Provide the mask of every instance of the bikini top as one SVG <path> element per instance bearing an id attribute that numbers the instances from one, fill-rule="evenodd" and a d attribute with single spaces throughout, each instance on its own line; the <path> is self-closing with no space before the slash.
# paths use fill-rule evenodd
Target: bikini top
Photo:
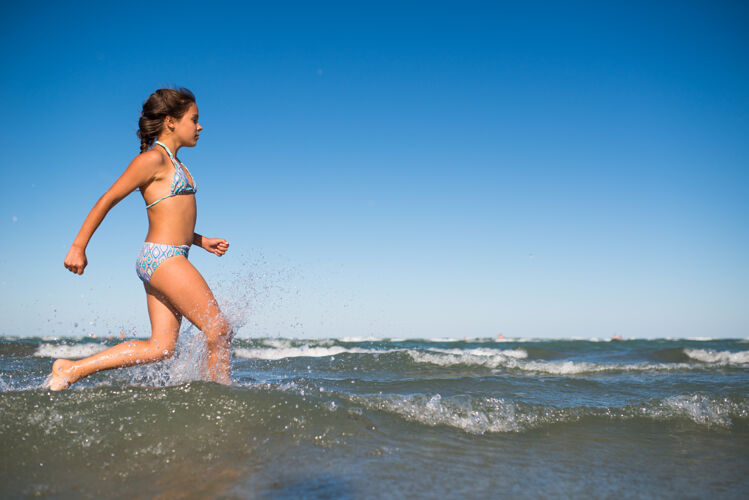
<path id="1" fill-rule="evenodd" d="M 171 183 L 170 194 L 163 197 L 146 206 L 148 209 L 163 200 L 170 197 L 182 194 L 195 194 L 197 190 L 195 186 L 190 184 L 186 174 L 187 169 L 172 153 L 168 147 L 159 141 L 154 142 L 163 147 L 168 154 L 175 168 L 174 176 Z"/>

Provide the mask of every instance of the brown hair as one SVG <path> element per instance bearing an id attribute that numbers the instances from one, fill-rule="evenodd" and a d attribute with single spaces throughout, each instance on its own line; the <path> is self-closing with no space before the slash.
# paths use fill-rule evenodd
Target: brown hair
<path id="1" fill-rule="evenodd" d="M 189 90 L 185 88 L 174 89 L 168 88 L 163 88 L 152 93 L 144 103 L 141 112 L 137 134 L 141 142 L 140 148 L 142 153 L 148 150 L 162 131 L 164 119 L 168 116 L 178 119 L 182 117 L 191 105 L 196 102 L 194 94 Z"/>

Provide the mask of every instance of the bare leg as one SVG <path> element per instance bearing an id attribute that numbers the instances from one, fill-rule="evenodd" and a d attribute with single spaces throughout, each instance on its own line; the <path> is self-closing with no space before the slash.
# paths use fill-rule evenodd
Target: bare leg
<path id="1" fill-rule="evenodd" d="M 99 371 L 158 361 L 172 356 L 176 345 L 181 319 L 181 315 L 165 300 L 156 294 L 146 286 L 148 310 L 152 329 L 151 339 L 147 341 L 135 340 L 124 342 L 89 357 L 75 361 L 59 359 L 54 362 L 50 382 L 50 389 L 54 391 L 64 389 L 78 380 Z"/>
<path id="2" fill-rule="evenodd" d="M 205 334 L 207 350 L 207 376 L 208 380 L 226 384 L 230 383 L 231 342 L 233 335 L 232 327 L 222 313 L 208 285 L 194 266 L 184 256 L 177 256 L 168 259 L 161 264 L 152 275 L 151 282 L 152 289 L 161 295 L 178 311 Z"/>

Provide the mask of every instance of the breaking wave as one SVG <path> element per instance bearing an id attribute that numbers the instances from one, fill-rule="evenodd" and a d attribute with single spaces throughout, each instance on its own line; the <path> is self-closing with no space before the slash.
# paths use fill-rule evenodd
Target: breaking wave
<path id="1" fill-rule="evenodd" d="M 517 432 L 551 424 L 577 421 L 587 417 L 626 420 L 644 418 L 661 421 L 684 419 L 706 426 L 731 427 L 735 418 L 749 418 L 749 400 L 734 401 L 728 398 L 713 398 L 700 394 L 687 394 L 652 401 L 646 404 L 631 405 L 615 408 L 582 407 L 564 408 L 524 404 L 493 397 L 479 398 L 467 395 L 459 395 L 444 397 L 439 394 L 423 394 L 403 395 L 381 395 L 349 396 L 349 401 L 369 409 L 383 411 L 397 415 L 405 420 L 429 426 L 448 426 L 473 434 L 482 434 L 490 432 Z"/>
<path id="2" fill-rule="evenodd" d="M 300 347 L 285 347 L 269 349 L 263 348 L 238 348 L 234 350 L 234 357 L 250 359 L 271 360 L 279 360 L 287 358 L 304 357 L 325 357 L 338 355 L 344 353 L 366 354 L 367 353 L 378 353 L 383 351 L 378 351 L 359 348 L 347 348 L 339 346 L 327 347 L 318 347 L 302 346 Z"/>
<path id="3" fill-rule="evenodd" d="M 90 343 L 69 345 L 63 344 L 45 344 L 39 346 L 34 353 L 34 356 L 38 357 L 61 358 L 67 358 L 74 359 L 87 357 L 102 351 L 109 347 L 105 344 L 96 344 Z"/>
<path id="4" fill-rule="evenodd" d="M 707 363 L 743 364 L 749 363 L 749 351 L 741 351 L 737 352 L 725 351 L 718 351 L 710 349 L 697 349 L 685 348 L 684 352 L 689 358 Z"/>

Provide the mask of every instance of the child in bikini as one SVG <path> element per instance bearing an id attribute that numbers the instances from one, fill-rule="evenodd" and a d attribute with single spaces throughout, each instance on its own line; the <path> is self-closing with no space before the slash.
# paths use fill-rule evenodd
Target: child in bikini
<path id="1" fill-rule="evenodd" d="M 136 271 L 144 285 L 152 332 L 150 340 L 131 340 L 109 348 L 92 356 L 76 361 L 61 359 L 55 361 L 48 382 L 50 390 L 65 389 L 78 380 L 99 371 L 166 359 L 174 353 L 182 317 L 186 318 L 204 333 L 207 348 L 205 374 L 207 380 L 230 384 L 230 368 L 232 328 L 220 309 L 207 283 L 187 258 L 192 244 L 220 256 L 225 254 L 230 244 L 222 238 L 207 238 L 195 232 L 196 214 L 196 181 L 177 156 L 179 148 L 196 146 L 202 128 L 198 121 L 198 108 L 193 94 L 187 89 L 160 89 L 149 96 L 143 106 L 139 123 L 140 153 L 111 187 L 96 203 L 86 218 L 64 261 L 65 267 L 73 273 L 82 274 L 87 264 L 85 250 L 93 234 L 110 210 L 137 188 L 145 200 L 150 228 L 136 262 Z"/>

